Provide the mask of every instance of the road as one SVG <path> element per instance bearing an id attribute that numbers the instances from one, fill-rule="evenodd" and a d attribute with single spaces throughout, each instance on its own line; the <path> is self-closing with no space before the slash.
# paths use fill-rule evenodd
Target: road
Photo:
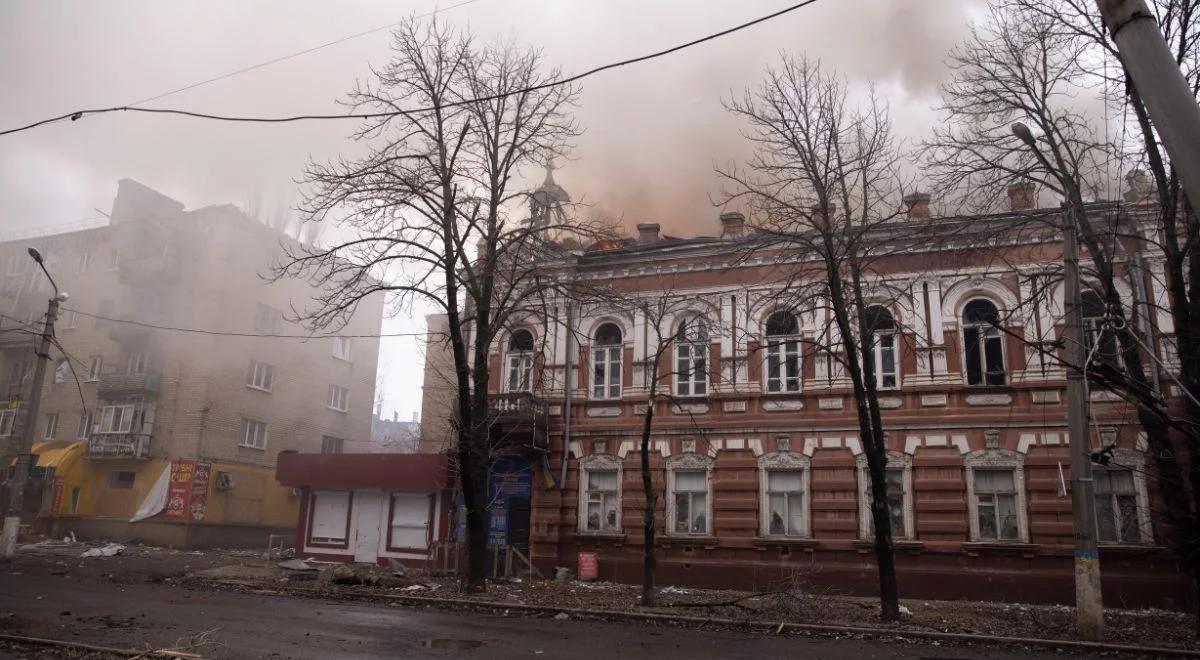
<path id="1" fill-rule="evenodd" d="M 1018 651 L 843 639 L 823 639 L 623 623 L 494 616 L 398 606 L 192 589 L 159 581 L 161 576 L 136 579 L 105 577 L 102 559 L 67 574 L 48 563 L 22 561 L 0 568 L 0 632 L 75 641 L 125 648 L 169 647 L 207 630 L 220 645 L 204 650 L 205 658 L 569 658 L 576 660 L 627 658 L 763 658 L 796 657 L 865 660 L 873 658 L 943 658 L 1002 659 L 1034 656 Z"/>

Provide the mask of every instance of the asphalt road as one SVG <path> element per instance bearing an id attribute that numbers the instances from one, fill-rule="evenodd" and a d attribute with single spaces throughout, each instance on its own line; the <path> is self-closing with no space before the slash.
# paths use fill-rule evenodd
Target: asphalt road
<path id="1" fill-rule="evenodd" d="M 873 658 L 951 658 L 994 659 L 1061 656 L 1051 653 L 1040 656 L 1017 650 L 958 647 L 849 639 L 822 639 L 634 624 L 483 615 L 394 606 L 191 589 L 145 579 L 104 578 L 103 559 L 87 567 L 95 572 L 72 570 L 68 575 L 43 562 L 20 561 L 0 568 L 0 632 L 128 648 L 169 647 L 205 631 L 219 644 L 205 649 L 205 658 L 569 658 L 573 660 L 644 658 L 741 658 L 757 660 L 787 657 L 866 660 Z"/>

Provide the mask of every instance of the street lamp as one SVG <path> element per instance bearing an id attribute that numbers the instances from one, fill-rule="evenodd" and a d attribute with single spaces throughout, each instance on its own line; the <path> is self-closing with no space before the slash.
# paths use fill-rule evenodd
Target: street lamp
<path id="1" fill-rule="evenodd" d="M 10 560 L 15 554 L 16 544 L 24 502 L 24 494 L 33 463 L 31 452 L 37 424 L 43 384 L 59 306 L 68 296 L 60 291 L 46 267 L 41 254 L 36 248 L 30 247 L 28 253 L 44 272 L 54 289 L 54 296 L 48 301 L 48 309 L 39 347 L 36 353 L 38 358 L 31 386 L 31 394 L 21 441 L 16 459 L 14 474 L 10 482 L 9 506 L 0 535 L 0 561 Z"/>
<path id="2" fill-rule="evenodd" d="M 1076 591 L 1077 632 L 1086 639 L 1100 639 L 1103 628 L 1100 570 L 1090 444 L 1087 425 L 1087 405 L 1085 384 L 1086 356 L 1084 340 L 1077 241 L 1077 188 L 1074 181 L 1051 165 L 1038 148 L 1035 137 L 1024 123 L 1016 122 L 1010 125 L 1011 133 L 1028 147 L 1048 173 L 1058 179 L 1066 196 L 1063 248 L 1064 278 L 1064 298 L 1068 363 L 1066 389 L 1072 492 L 1072 504 L 1075 550 L 1074 570 Z"/>

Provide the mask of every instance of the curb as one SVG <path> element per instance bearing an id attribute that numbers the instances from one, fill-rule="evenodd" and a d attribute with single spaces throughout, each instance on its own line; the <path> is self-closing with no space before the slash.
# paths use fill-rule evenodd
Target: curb
<path id="1" fill-rule="evenodd" d="M 151 657 L 178 658 L 201 658 L 201 656 L 188 653 L 180 653 L 161 650 L 151 650 L 147 651 L 103 646 L 85 643 L 0 633 L 0 641 L 6 641 L 31 645 L 79 650 L 132 658 Z"/>
<path id="2" fill-rule="evenodd" d="M 1099 652 L 1115 652 L 1147 656 L 1200 658 L 1200 650 L 1160 647 L 1153 647 L 1072 640 L 1060 640 L 928 631 L 913 631 L 878 627 L 760 621 L 746 621 L 715 617 L 704 617 L 597 609 L 568 608 L 523 604 L 511 604 L 463 599 L 381 594 L 383 599 L 410 604 L 482 609 L 495 611 L 516 610 L 532 613 L 553 614 L 563 613 L 579 617 L 685 624 L 714 624 L 733 627 L 814 633 L 837 633 L 863 635 L 878 638 L 897 637 L 959 642 L 1012 644 L 1078 651 Z"/>

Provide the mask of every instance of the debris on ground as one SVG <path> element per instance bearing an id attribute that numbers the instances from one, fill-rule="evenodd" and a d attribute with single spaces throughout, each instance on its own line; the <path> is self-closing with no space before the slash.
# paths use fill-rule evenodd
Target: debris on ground
<path id="1" fill-rule="evenodd" d="M 553 617 L 556 621 L 557 620 L 563 621 L 571 619 L 570 615 L 564 612 L 560 612 Z"/>
<path id="2" fill-rule="evenodd" d="M 279 568 L 290 571 L 308 571 L 315 572 L 320 571 L 318 567 L 314 566 L 306 561 L 301 559 L 291 559 L 291 560 L 280 562 L 276 564 Z"/>
<path id="3" fill-rule="evenodd" d="M 89 558 L 113 557 L 124 552 L 125 546 L 115 543 L 110 543 L 101 547 L 89 549 L 81 554 L 80 557 Z"/>

